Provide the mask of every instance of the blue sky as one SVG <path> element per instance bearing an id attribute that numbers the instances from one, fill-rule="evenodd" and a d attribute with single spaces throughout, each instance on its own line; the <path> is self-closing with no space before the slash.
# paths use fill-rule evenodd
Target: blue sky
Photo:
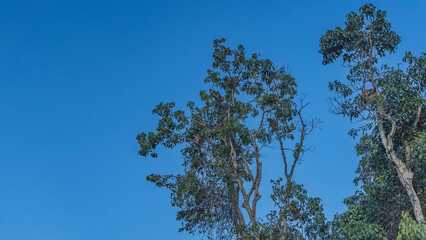
<path id="1" fill-rule="evenodd" d="M 153 130 L 155 122 L 151 115 L 152 108 L 161 101 L 175 101 L 182 107 L 189 99 L 196 99 L 207 70 L 211 66 L 212 42 L 215 38 L 225 37 L 232 47 L 243 44 L 248 52 L 257 52 L 279 65 L 287 66 L 297 81 L 299 92 L 306 94 L 311 104 L 306 114 L 322 119 L 321 130 L 314 133 L 308 140 L 315 150 L 307 154 L 304 161 L 297 170 L 296 180 L 305 185 L 310 196 L 322 197 L 327 218 L 345 209 L 341 201 L 356 190 L 352 182 L 357 163 L 354 147 L 355 141 L 345 134 L 353 126 L 348 120 L 331 114 L 328 108 L 328 81 L 345 78 L 346 70 L 339 64 L 322 66 L 318 46 L 319 37 L 327 30 L 343 24 L 347 13 L 360 7 L 365 1 L 271 1 L 236 1 L 232 0 L 200 1 L 43 1 L 0 1 L 0 239 L 16 240 L 169 239 L 200 239 L 177 231 L 180 225 L 175 219 L 176 209 L 171 207 L 168 192 L 144 181 L 149 173 L 177 173 L 181 169 L 178 151 L 161 151 L 158 159 L 143 159 L 137 155 L 138 147 L 135 137 L 139 132 Z M 395 62 L 407 49 L 418 55 L 424 48 L 426 33 L 426 1 L 386 1 L 372 1 L 386 12 L 395 29 L 403 38 L 397 53 L 391 60 Z M 264 165 L 266 176 L 277 176 L 277 166 L 269 162 Z M 270 207 L 265 193 L 264 210 Z"/>

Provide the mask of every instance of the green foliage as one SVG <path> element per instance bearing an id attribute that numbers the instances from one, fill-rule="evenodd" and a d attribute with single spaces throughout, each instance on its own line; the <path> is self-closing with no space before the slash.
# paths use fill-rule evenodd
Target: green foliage
<path id="1" fill-rule="evenodd" d="M 348 14 L 345 28 L 337 27 L 333 30 L 329 30 L 320 39 L 320 52 L 323 56 L 323 64 L 329 64 L 341 57 L 343 61 L 350 70 L 347 79 L 348 83 L 344 83 L 337 80 L 329 83 L 329 90 L 337 92 L 337 97 L 332 100 L 333 110 L 336 114 L 348 115 L 351 119 L 372 120 L 371 113 L 381 108 L 399 123 L 404 124 L 412 123 L 416 115 L 415 112 L 418 106 L 425 106 L 425 96 L 426 86 L 425 82 L 426 54 L 424 53 L 419 57 L 415 57 L 408 51 L 402 60 L 409 66 L 405 72 L 398 68 L 390 67 L 386 65 L 378 66 L 379 60 L 387 54 L 393 53 L 400 42 L 400 37 L 391 29 L 391 25 L 386 19 L 386 12 L 376 9 L 371 3 L 361 7 L 359 13 L 352 12 Z M 370 95 L 365 95 L 366 90 L 372 91 Z M 352 130 L 352 135 L 358 132 Z"/>
<path id="2" fill-rule="evenodd" d="M 426 234 L 424 231 L 422 226 L 414 221 L 413 219 L 407 212 L 403 212 L 401 222 L 399 226 L 399 232 L 397 238 L 397 240 L 422 240 L 426 239 Z"/>
<path id="3" fill-rule="evenodd" d="M 396 172 L 391 162 L 387 160 L 384 148 L 377 136 L 377 132 L 373 131 L 372 134 L 363 135 L 356 147 L 358 155 L 361 157 L 357 171 L 358 176 L 354 180 L 355 184 L 361 187 L 361 190 L 356 192 L 353 196 L 347 198 L 344 202 L 349 209 L 334 220 L 334 229 L 339 229 L 339 233 L 343 235 L 343 239 L 356 239 L 357 234 L 362 234 L 357 229 L 369 226 L 379 230 L 380 235 L 375 238 L 363 238 L 366 239 L 382 239 L 382 235 L 389 239 L 395 239 L 398 233 L 398 226 L 401 219 L 400 213 L 412 208 L 411 204 L 403 187 L 400 183 Z M 414 181 L 416 189 L 424 189 L 426 186 L 424 176 L 425 161 L 417 159 L 417 164 L 424 164 L 414 169 L 415 177 Z M 425 202 L 425 196 L 419 191 L 419 197 Z"/>
<path id="4" fill-rule="evenodd" d="M 327 31 L 320 41 L 320 52 L 323 56 L 323 64 L 328 64 L 333 62 L 341 56 L 342 56 L 344 62 L 350 63 L 360 58 L 364 58 L 366 53 L 374 51 L 379 57 L 383 57 L 388 53 L 393 53 L 400 42 L 400 38 L 395 32 L 391 30 L 391 25 L 386 19 L 386 12 L 380 10 L 376 10 L 375 6 L 371 4 L 367 4 L 360 8 L 359 13 L 352 12 L 347 15 L 346 25 L 345 28 L 337 27 L 333 30 Z M 374 64 L 378 59 L 371 59 L 367 64 Z"/>
<path id="5" fill-rule="evenodd" d="M 348 133 L 354 137 L 360 135 L 359 142 L 356 146 L 357 153 L 361 158 L 354 183 L 362 188 L 344 201 L 349 210 L 335 217 L 332 223 L 332 239 L 395 239 L 398 233 L 398 226 L 401 219 L 400 213 L 412 208 L 407 192 L 401 183 L 394 164 L 390 162 L 384 145 L 391 141 L 392 153 L 401 160 L 414 175 L 413 184 L 419 198 L 422 203 L 426 202 L 424 191 L 426 184 L 425 167 L 426 169 L 425 146 L 424 142 L 426 115 L 426 54 L 422 53 L 419 57 L 413 56 L 410 52 L 406 53 L 403 59 L 405 70 L 401 69 L 401 64 L 394 68 L 380 62 L 383 57 L 394 52 L 400 42 L 400 37 L 391 29 L 391 25 L 386 19 L 386 12 L 376 9 L 372 4 L 367 4 L 360 8 L 359 13 L 351 12 L 348 16 L 344 27 L 338 27 L 325 33 L 320 40 L 320 52 L 323 56 L 323 64 L 332 63 L 341 57 L 345 67 L 349 68 L 349 73 L 345 82 L 336 81 L 329 83 L 329 89 L 337 94 L 331 101 L 333 112 L 357 121 L 359 128 L 353 129 Z M 391 137 L 384 141 L 381 134 Z"/>
<path id="6" fill-rule="evenodd" d="M 210 239 L 259 239 L 259 232 L 265 231 L 265 225 L 261 224 L 256 214 L 257 202 L 261 197 L 258 191 L 262 176 L 262 158 L 261 149 L 279 142 L 284 157 L 286 151 L 291 151 L 294 160 L 288 170 L 286 161 L 286 177 L 291 180 L 295 166 L 305 150 L 303 139 L 314 129 L 314 122 L 307 122 L 303 120 L 301 112 L 306 105 L 294 103 L 296 80 L 282 67 L 275 67 L 269 59 L 261 59 L 257 53 L 247 57 L 243 45 L 234 50 L 226 46 L 224 39 L 214 40 L 213 69 L 207 71 L 207 76 L 204 81 L 210 89 L 200 91 L 200 104 L 191 101 L 187 105 L 189 111 L 175 110 L 175 103 L 161 103 L 154 108 L 153 113 L 159 117 L 158 125 L 155 132 L 140 133 L 137 138 L 140 148 L 139 154 L 144 157 L 157 157 L 157 151 L 160 146 L 171 149 L 179 147 L 184 160 L 183 165 L 184 169 L 182 174 L 174 175 L 150 175 L 146 179 L 171 191 L 171 204 L 179 208 L 177 219 L 183 223 L 180 231 L 187 231 L 191 233 L 199 233 Z M 317 236 L 322 229 L 318 229 L 325 221 L 319 199 L 311 199 L 306 196 L 306 191 L 296 185 L 288 197 L 298 199 L 292 204 L 305 214 L 298 221 L 302 224 L 291 226 L 291 231 L 296 232 L 297 227 L 305 226 L 307 232 L 298 235 Z M 246 221 L 243 211 L 249 216 L 250 222 Z M 295 137 L 299 137 L 299 141 L 294 144 Z"/>
<path id="7" fill-rule="evenodd" d="M 381 227 L 374 223 L 368 223 L 362 220 L 363 216 L 348 211 L 343 214 L 335 216 L 334 220 L 331 222 L 331 226 L 330 235 L 328 239 L 341 240 L 349 239 L 360 240 L 386 240 L 385 231 Z M 356 212 L 356 209 L 351 210 Z"/>
<path id="8" fill-rule="evenodd" d="M 283 179 L 281 178 L 275 181 L 271 181 L 273 193 L 272 192 L 271 198 L 279 211 L 272 210 L 267 216 L 267 221 L 264 220 L 261 231 L 261 239 L 269 240 L 282 239 L 325 239 L 328 229 L 320 198 L 314 198 L 308 197 L 307 192 L 302 185 L 299 185 L 294 182 L 289 182 L 283 185 Z M 283 224 L 287 224 L 285 228 Z M 286 228 L 285 232 L 282 230 Z"/>

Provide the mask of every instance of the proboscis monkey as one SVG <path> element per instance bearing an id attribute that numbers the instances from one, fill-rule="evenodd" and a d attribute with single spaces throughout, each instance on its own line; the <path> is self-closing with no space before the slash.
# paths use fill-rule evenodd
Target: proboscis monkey
<path id="1" fill-rule="evenodd" d="M 239 79 L 236 77 L 231 77 L 231 80 L 229 81 L 227 81 L 228 88 L 233 89 L 231 90 L 235 90 L 236 86 L 238 86 L 239 82 Z"/>
<path id="2" fill-rule="evenodd" d="M 238 84 L 239 83 L 239 79 L 236 77 L 232 77 L 231 79 L 233 80 L 235 84 Z"/>
<path id="3" fill-rule="evenodd" d="M 360 95 L 361 97 L 366 98 L 370 98 L 372 96 L 376 94 L 374 93 L 376 93 L 374 89 L 367 89 L 363 91 Z"/>
<path id="4" fill-rule="evenodd" d="M 216 100 L 220 100 L 221 98 L 220 92 L 219 91 L 215 91 L 211 89 L 210 90 L 210 95 L 216 99 Z"/>
<path id="5" fill-rule="evenodd" d="M 276 129 L 278 125 L 277 121 L 275 119 L 269 118 L 266 120 L 268 121 L 270 126 L 272 129 Z"/>
<path id="6" fill-rule="evenodd" d="M 198 144 L 199 144 L 200 138 L 199 134 L 198 132 L 194 138 L 194 141 Z"/>
<path id="7" fill-rule="evenodd" d="M 216 131 L 220 131 L 220 130 L 223 126 L 224 125 L 220 123 L 215 125 L 215 129 Z"/>

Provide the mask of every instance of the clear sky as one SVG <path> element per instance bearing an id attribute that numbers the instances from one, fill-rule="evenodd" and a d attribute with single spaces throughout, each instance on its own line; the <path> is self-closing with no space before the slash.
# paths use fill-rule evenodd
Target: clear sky
<path id="1" fill-rule="evenodd" d="M 181 106 L 191 99 L 196 99 L 207 70 L 211 65 L 212 41 L 216 38 L 225 37 L 233 48 L 242 43 L 248 52 L 257 52 L 277 65 L 288 66 L 298 83 L 298 91 L 306 94 L 311 104 L 306 114 L 322 119 L 321 130 L 314 133 L 308 140 L 315 150 L 305 156 L 305 160 L 297 170 L 296 180 L 304 184 L 311 196 L 322 197 L 327 218 L 345 209 L 341 201 L 356 190 L 352 182 L 357 163 L 354 147 L 355 141 L 345 134 L 353 126 L 348 120 L 331 114 L 328 108 L 328 81 L 345 78 L 346 70 L 339 64 L 322 67 L 318 44 L 320 36 L 327 30 L 343 24 L 347 13 L 360 7 L 365 1 L 291 1 L 287 0 L 239 1 L 230 0 L 168 1 L 76 1 L 43 0 L 35 1 L 2 1 L 0 3 L 0 240 L 26 240 L 199 239 L 177 231 L 180 225 L 175 219 L 176 209 L 171 207 L 168 192 L 144 181 L 148 173 L 179 173 L 181 160 L 177 151 L 161 151 L 158 159 L 143 159 L 137 155 L 138 147 L 135 137 L 139 132 L 153 130 L 155 125 L 150 110 L 161 101 L 175 101 Z M 416 55 L 425 50 L 426 28 L 426 1 L 383 1 L 372 1 L 386 12 L 395 29 L 403 38 L 396 57 L 411 49 Z M 267 177 L 279 174 L 277 166 L 272 161 L 265 163 L 265 183 L 269 182 Z M 267 193 L 259 203 L 268 208 Z"/>

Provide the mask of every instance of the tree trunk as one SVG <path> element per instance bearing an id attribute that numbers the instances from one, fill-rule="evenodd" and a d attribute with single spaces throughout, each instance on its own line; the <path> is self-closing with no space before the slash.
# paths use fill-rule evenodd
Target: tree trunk
<path id="1" fill-rule="evenodd" d="M 426 232 L 426 224 L 424 220 L 424 216 L 422 210 L 422 205 L 413 185 L 413 180 L 414 174 L 394 153 L 393 140 L 396 130 L 396 124 L 391 117 L 383 113 L 384 112 L 382 109 L 381 114 L 387 117 L 390 122 L 392 126 L 391 132 L 387 136 L 386 134 L 383 125 L 382 119 L 377 119 L 377 122 L 382 144 L 385 148 L 386 154 L 389 159 L 395 166 L 397 170 L 398 176 L 401 183 L 407 192 L 410 201 L 413 207 L 415 218 L 418 224 L 422 225 L 425 232 Z"/>
<path id="2" fill-rule="evenodd" d="M 408 169 L 405 164 L 392 153 L 388 154 L 390 155 L 391 160 L 395 165 L 397 169 L 398 176 L 402 184 L 407 192 L 409 199 L 413 207 L 414 213 L 415 218 L 417 222 L 418 223 L 422 225 L 425 232 L 426 232 L 426 224 L 424 218 L 424 216 L 422 210 L 421 202 L 414 188 L 413 183 L 413 176 L 414 176 L 413 172 Z"/>

